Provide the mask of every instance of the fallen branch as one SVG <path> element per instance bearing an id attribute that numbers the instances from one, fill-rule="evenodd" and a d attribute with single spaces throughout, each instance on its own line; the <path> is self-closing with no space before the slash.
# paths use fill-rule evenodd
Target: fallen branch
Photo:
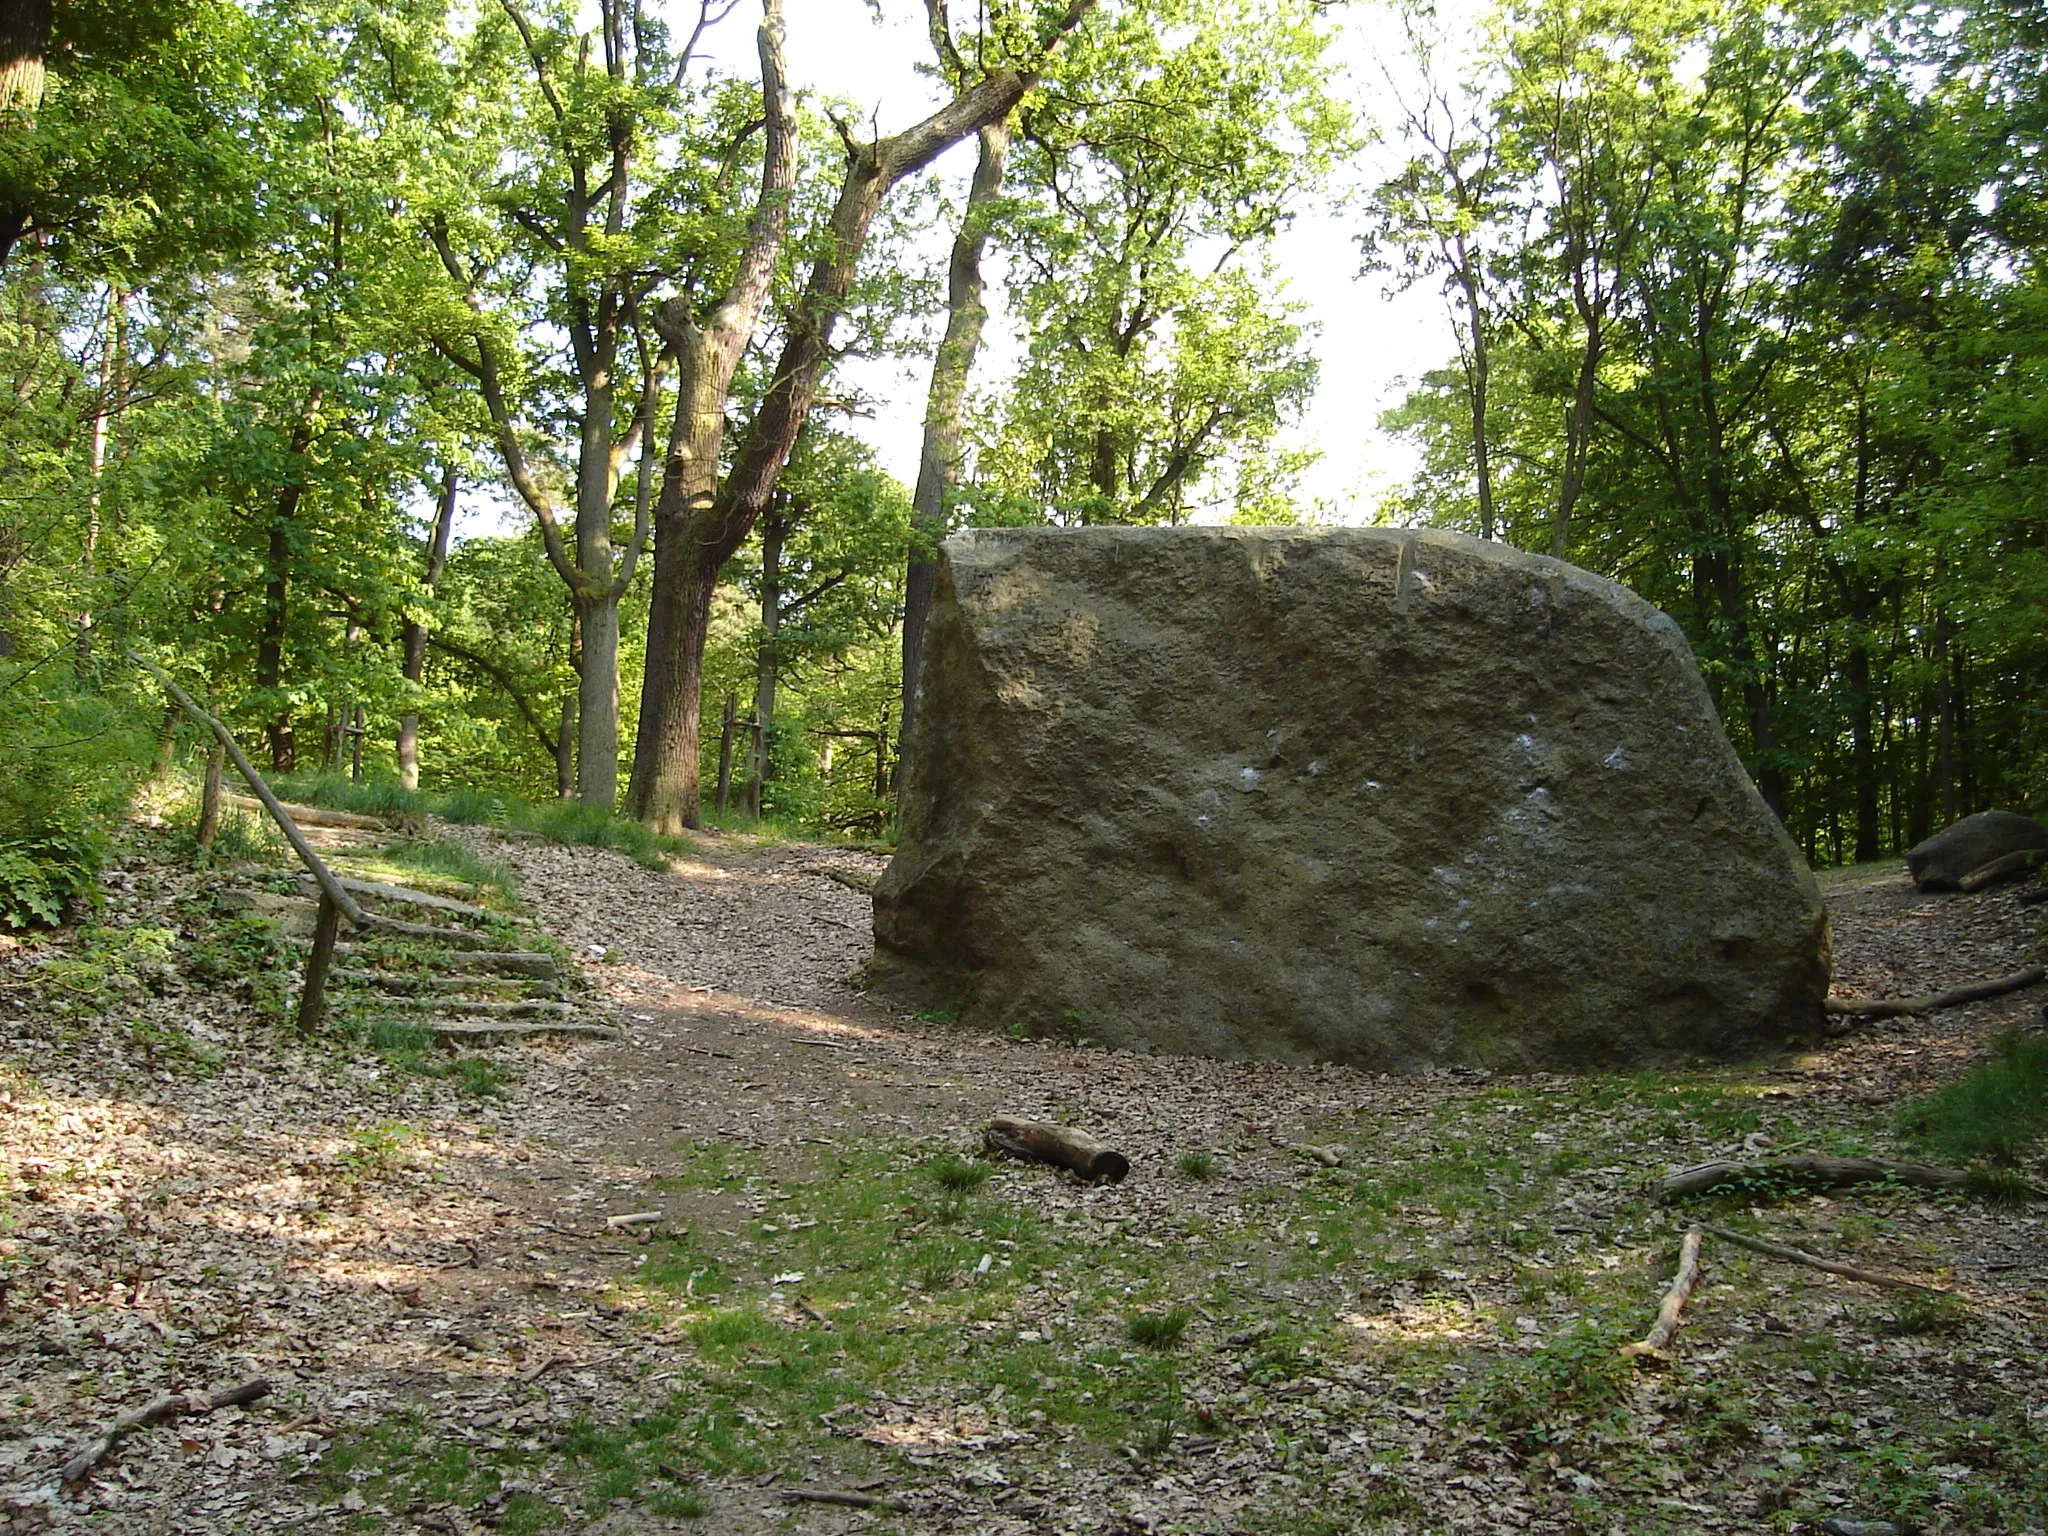
<path id="1" fill-rule="evenodd" d="M 256 1401 L 273 1391 L 270 1381 L 258 1377 L 239 1386 L 211 1394 L 173 1394 L 161 1397 L 140 1409 L 117 1417 L 100 1435 L 69 1458 L 61 1468 L 61 1480 L 68 1484 L 81 1482 L 101 1460 L 111 1452 L 119 1440 L 134 1429 L 160 1424 L 188 1413 L 203 1413 Z"/>
<path id="2" fill-rule="evenodd" d="M 990 1121 L 984 1133 L 984 1143 L 992 1152 L 1067 1167 L 1092 1181 L 1117 1183 L 1130 1171 L 1128 1157 L 1084 1131 L 1027 1120 L 999 1117 Z"/>
<path id="3" fill-rule="evenodd" d="M 2015 901 L 2021 906 L 2031 906 L 2048 902 L 2048 885 L 2043 885 L 2019 894 Z"/>
<path id="4" fill-rule="evenodd" d="M 1687 1229 L 1682 1241 L 1677 1274 L 1661 1301 L 1655 1324 L 1643 1340 L 1623 1346 L 1621 1353 L 1624 1357 L 1665 1359 L 1670 1345 L 1682 1323 L 1683 1310 L 1697 1285 L 1700 1275 L 1700 1253 L 1703 1237 L 1703 1227 L 1695 1224 Z"/>
<path id="5" fill-rule="evenodd" d="M 863 1509 L 877 1509 L 900 1513 L 904 1507 L 900 1501 L 889 1497 L 847 1490 L 807 1487 L 792 1487 L 782 1491 L 782 1496 L 786 1502 L 824 1504 Z"/>
<path id="6" fill-rule="evenodd" d="M 2039 983 L 2048 977 L 2048 968 L 2036 964 L 2007 975 L 1920 997 L 1891 999 L 1828 998 L 1823 1006 L 1828 1014 L 1872 1018 L 1892 1017 L 1936 1011 L 2020 990 Z"/>
<path id="7" fill-rule="evenodd" d="M 374 831 L 389 834 L 399 830 L 393 823 L 379 817 L 300 804 L 279 802 L 296 824 L 346 830 Z M 230 794 L 222 797 L 227 805 L 245 811 L 263 811 L 268 808 L 262 800 L 244 796 Z"/>
<path id="8" fill-rule="evenodd" d="M 619 1031 L 610 1026 L 572 1021 L 525 1022 L 509 1020 L 465 1019 L 426 1024 L 421 1026 L 426 1033 L 439 1037 L 458 1038 L 501 1036 L 520 1037 L 551 1034 L 613 1040 L 619 1038 Z"/>
<path id="9" fill-rule="evenodd" d="M 359 907 L 360 926 L 371 932 L 444 944 L 451 948 L 466 950 L 486 950 L 493 942 L 502 942 L 487 935 L 460 928 L 408 922 L 376 914 L 362 913 Z"/>
<path id="10" fill-rule="evenodd" d="M 458 1012 L 484 1017 L 523 1018 L 568 1018 L 574 1014 L 573 1005 L 562 1001 L 546 1000 L 473 1000 L 457 998 L 415 999 L 414 1004 L 422 1009 L 438 1012 Z"/>
<path id="11" fill-rule="evenodd" d="M 1709 1235 L 1770 1257 L 1804 1266 L 1862 1283 L 1883 1287 L 1910 1290 L 1933 1295 L 1949 1295 L 1950 1291 L 1905 1278 L 1833 1261 L 1793 1248 L 1714 1226 L 1706 1226 L 1702 1229 Z"/>
<path id="12" fill-rule="evenodd" d="M 2048 857 L 2048 849 L 2032 848 L 2012 852 L 1990 861 L 1966 874 L 1958 882 L 1958 890 L 1963 893 L 1973 893 L 2004 880 L 2018 877 Z"/>
<path id="13" fill-rule="evenodd" d="M 1964 1171 L 1908 1162 L 1820 1156 L 1800 1156 L 1754 1162 L 1715 1160 L 1675 1171 L 1660 1182 L 1659 1199 L 1672 1201 L 1732 1185 L 1768 1180 L 1831 1188 L 1873 1183 L 1896 1182 L 1929 1189 L 1953 1189 L 1968 1186 L 1971 1176 Z"/>
<path id="14" fill-rule="evenodd" d="M 805 867 L 804 873 L 834 881 L 863 895 L 873 895 L 876 876 L 854 873 L 833 867 L 820 865 Z"/>

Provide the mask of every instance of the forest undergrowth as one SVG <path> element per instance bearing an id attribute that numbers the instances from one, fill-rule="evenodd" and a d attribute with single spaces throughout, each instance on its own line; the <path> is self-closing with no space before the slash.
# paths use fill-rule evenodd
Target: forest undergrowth
<path id="1" fill-rule="evenodd" d="M 220 895 L 289 881 L 259 841 L 200 870 L 170 827 L 128 829 L 97 922 L 0 943 L 0 1359 L 0 1529 L 280 1531 L 1794 1531 L 1837 1517 L 1926 1532 L 2027 1532 L 2048 1525 L 2047 1393 L 2039 1371 L 2048 1286 L 2041 1206 L 1887 1185 L 1817 1194 L 1769 1179 L 1673 1208 L 1654 1198 L 1660 1175 L 1699 1160 L 1795 1154 L 1980 1157 L 2042 1183 L 2038 993 L 1875 1026 L 1755 1069 L 1594 1077 L 1376 1074 L 1119 1054 L 1083 1041 L 1000 1039 L 880 1012 L 854 992 L 873 853 L 710 838 L 657 872 L 629 855 L 433 822 L 424 837 L 336 855 L 539 915 L 626 1032 L 619 1043 L 446 1050 L 393 1007 L 349 1002 L 312 1038 L 287 1024 L 298 952 L 273 920 Z M 1923 898 L 1888 868 L 1833 875 L 1841 991 L 1901 993 L 2012 968 L 2039 936 L 2009 894 Z M 1705 1276 L 1664 1364 L 1626 1361 L 1619 1347 L 1647 1332 L 1685 1227 L 1697 1221 L 1923 1282 L 1934 1292 L 1874 1288 L 1708 1240 Z M 1104 1188 L 978 1153 L 977 1128 L 994 1112 L 1085 1124 L 1131 1155 L 1131 1178 Z M 130 1434 L 71 1488 L 54 1471 L 98 1427 L 166 1391 L 217 1390 L 260 1375 L 267 1398 Z"/>

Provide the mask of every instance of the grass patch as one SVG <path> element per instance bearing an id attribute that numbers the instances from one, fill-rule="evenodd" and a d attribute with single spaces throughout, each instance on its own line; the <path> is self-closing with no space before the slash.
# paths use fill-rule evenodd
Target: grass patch
<path id="1" fill-rule="evenodd" d="M 694 852 L 694 845 L 683 839 L 660 836 L 639 823 L 581 801 L 557 801 L 535 804 L 507 794 L 465 788 L 438 796 L 410 792 L 391 781 L 355 782 L 344 776 L 329 775 L 287 776 L 275 785 L 281 797 L 338 810 L 396 818 L 433 814 L 452 822 L 536 833 L 554 842 L 615 849 L 648 868 L 668 869 L 671 857 Z"/>
<path id="2" fill-rule="evenodd" d="M 1164 1352 L 1178 1349 L 1193 1314 L 1186 1308 L 1174 1308 L 1167 1311 L 1135 1314 L 1126 1319 L 1125 1331 L 1128 1338 L 1140 1347 Z"/>
<path id="3" fill-rule="evenodd" d="M 508 862 L 484 857 L 462 844 L 444 840 L 422 839 L 392 843 L 370 856 L 355 856 L 347 861 L 355 866 L 375 866 L 379 876 L 388 871 L 393 877 L 416 884 L 439 883 L 459 887 L 461 894 L 499 906 L 512 906 L 518 899 L 517 874 Z"/>
<path id="4" fill-rule="evenodd" d="M 431 808 L 424 796 L 391 780 L 371 779 L 358 782 L 343 774 L 328 773 L 308 774 L 292 773 L 271 778 L 269 783 L 281 800 L 363 815 L 391 818 L 418 817 Z"/>
<path id="5" fill-rule="evenodd" d="M 979 1188 L 992 1176 L 993 1170 L 985 1163 L 976 1162 L 957 1156 L 950 1155 L 934 1161 L 929 1167 L 933 1180 L 944 1190 L 958 1194 L 969 1193 Z"/>
<path id="6" fill-rule="evenodd" d="M 1953 1162 L 1983 1161 L 2007 1165 L 2019 1162 L 2048 1131 L 2048 1034 L 2005 1034 L 1996 1044 L 1996 1056 L 1962 1078 L 1904 1107 L 1900 1117 L 1901 1128 L 1930 1153 Z"/>
<path id="7" fill-rule="evenodd" d="M 1208 1182 L 1216 1176 L 1217 1164 L 1214 1156 L 1205 1152 L 1192 1152 L 1182 1155 L 1178 1160 L 1176 1166 L 1180 1174 L 1189 1179 L 1198 1182 Z"/>

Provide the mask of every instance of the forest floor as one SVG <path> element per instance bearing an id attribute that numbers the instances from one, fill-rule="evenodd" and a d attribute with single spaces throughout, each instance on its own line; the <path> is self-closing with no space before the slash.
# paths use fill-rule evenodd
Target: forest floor
<path id="1" fill-rule="evenodd" d="M 2048 1228 L 2039 1209 L 1889 1186 L 1815 1195 L 1762 1187 L 1673 1209 L 1654 1202 L 1655 1180 L 1678 1165 L 1781 1151 L 1900 1154 L 1899 1103 L 1982 1060 L 1999 1032 L 2039 1022 L 2039 991 L 1857 1029 L 1819 1050 L 1744 1070 L 1600 1077 L 1378 1074 L 1151 1056 L 983 1035 L 877 1008 L 852 983 L 868 949 L 870 854 L 718 838 L 665 874 L 607 852 L 442 828 L 516 865 L 522 893 L 624 1028 L 617 1042 L 520 1046 L 421 1062 L 343 1036 L 298 1039 L 251 1000 L 289 980 L 284 959 L 216 919 L 210 876 L 172 858 L 168 835 L 138 830 L 98 927 L 0 952 L 0 1528 L 138 1532 L 965 1532 L 1766 1531 L 1860 1518 L 1927 1532 L 2048 1530 Z M 1832 876 L 1838 992 L 1917 993 L 2014 969 L 2039 940 L 2039 917 L 2007 893 L 1922 897 L 1891 867 Z M 1878 1289 L 1707 1241 L 1706 1274 L 1666 1365 L 1625 1363 L 1617 1346 L 1647 1331 L 1685 1226 L 1700 1219 L 1944 1286 L 1944 1297 Z M 1130 1154 L 1132 1176 L 1108 1188 L 973 1156 L 980 1126 L 997 1112 L 1084 1124 Z M 55 1469 L 105 1422 L 168 1391 L 217 1390 L 262 1375 L 268 1398 L 134 1432 L 70 1489 Z"/>

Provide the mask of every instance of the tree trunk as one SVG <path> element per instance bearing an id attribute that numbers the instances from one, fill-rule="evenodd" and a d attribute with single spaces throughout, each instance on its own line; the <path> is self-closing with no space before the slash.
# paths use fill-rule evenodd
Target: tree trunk
<path id="1" fill-rule="evenodd" d="M 9 135 L 30 129 L 44 98 L 47 54 L 54 16 L 54 0 L 0 0 L 0 116 L 6 117 Z M 31 204 L 23 200 L 0 204 L 0 268 L 29 227 L 35 213 Z"/>
<path id="2" fill-rule="evenodd" d="M 430 536 L 424 584 L 430 592 L 436 588 L 445 568 L 459 486 L 458 472 L 452 465 L 444 468 L 442 487 Z M 418 790 L 418 713 L 410 709 L 401 715 L 396 745 L 401 784 L 408 791 Z M 425 624 L 408 613 L 403 625 L 403 677 L 416 689 L 423 681 L 428 630 Z"/>
<path id="3" fill-rule="evenodd" d="M 1878 814 L 1878 778 L 1873 728 L 1870 661 L 1868 647 L 1860 639 L 1852 648 L 1848 660 L 1849 685 L 1851 693 L 1855 823 L 1853 862 L 1861 864 L 1876 860 L 1880 853 Z"/>
<path id="4" fill-rule="evenodd" d="M 1457 247 L 1459 262 L 1458 277 L 1467 307 L 1471 354 L 1468 376 L 1471 424 L 1481 533 L 1483 539 L 1494 540 L 1496 527 L 1488 430 L 1488 400 L 1490 380 L 1490 362 L 1482 301 L 1472 267 L 1473 258 L 1460 240 Z"/>
<path id="5" fill-rule="evenodd" d="M 280 494 L 279 511 L 269 530 L 263 628 L 258 644 L 256 678 L 258 688 L 276 693 L 282 689 L 283 661 L 289 593 L 290 542 L 287 523 L 299 497 L 295 487 Z M 275 772 L 291 771 L 296 765 L 296 739 L 290 706 L 279 701 L 266 728 L 271 769 Z"/>
<path id="6" fill-rule="evenodd" d="M 579 682 L 576 794 L 579 801 L 611 810 L 616 804 L 618 768 L 618 658 L 620 638 L 619 598 L 607 588 L 576 603 L 583 642 Z"/>
<path id="7" fill-rule="evenodd" d="M 1549 553 L 1558 560 L 1567 558 L 1572 517 L 1585 482 L 1590 445 L 1594 399 L 1602 347 L 1602 338 L 1597 317 L 1587 318 L 1587 335 L 1570 415 L 1568 419 L 1565 455 Z"/>
<path id="8" fill-rule="evenodd" d="M 757 650 L 756 685 L 754 716 L 758 726 L 749 768 L 746 806 L 749 813 L 757 819 L 762 815 L 763 789 L 769 768 L 769 751 L 779 678 L 779 633 L 781 622 L 781 568 L 783 549 L 793 520 L 785 513 L 771 514 L 762 521 L 762 569 L 760 611 L 763 638 Z"/>
<path id="9" fill-rule="evenodd" d="M 77 620 L 75 665 L 81 685 L 88 685 L 94 638 L 93 584 L 96 573 L 97 548 L 100 537 L 104 471 L 114 423 L 121 412 L 123 394 L 121 361 L 125 345 L 127 296 L 118 289 L 109 288 L 107 328 L 103 341 L 99 383 L 95 401 L 89 449 L 90 486 L 81 564 L 86 596 Z"/>
<path id="10" fill-rule="evenodd" d="M 949 261 L 946 330 L 935 355 L 928 393 L 921 458 L 913 501 L 913 541 L 907 568 L 902 643 L 902 695 L 899 763 L 915 728 L 924 644 L 937 572 L 937 545 L 946 533 L 948 495 L 960 472 L 961 419 L 967 385 L 981 342 L 987 315 L 981 266 L 991 217 L 1002 189 L 1010 132 L 1007 120 L 980 129 L 977 165 Z"/>
<path id="11" fill-rule="evenodd" d="M 564 697 L 561 709 L 560 725 L 554 749 L 558 800 L 566 801 L 575 798 L 575 748 L 578 732 L 578 702 L 576 693 L 572 691 Z"/>
<path id="12" fill-rule="evenodd" d="M 847 299 L 873 216 L 895 183 L 923 168 L 954 143 L 1009 115 L 1030 84 L 1028 76 L 998 69 L 910 130 L 885 140 L 848 146 L 847 169 L 830 222 L 830 239 L 813 266 L 770 386 L 711 505 L 685 511 L 684 484 L 664 482 L 662 536 L 657 545 L 655 612 L 651 613 L 647 675 L 633 778 L 632 809 L 657 831 L 671 832 L 699 825 L 699 726 L 702 655 L 718 573 L 768 506 L 830 356 L 830 337 Z M 1062 28 L 1078 22 L 1093 0 L 1076 0 Z M 661 580 L 664 548 L 671 566 L 687 563 L 666 585 Z M 693 484 L 713 466 L 684 465 Z M 687 605 L 670 613 L 659 612 L 667 602 Z"/>
<path id="13" fill-rule="evenodd" d="M 269 528 L 263 626 L 258 647 L 256 682 L 259 688 L 282 693 L 284 656 L 288 633 L 288 613 L 293 525 L 303 493 L 306 457 L 311 445 L 314 418 L 324 398 L 324 389 L 313 389 L 291 437 L 292 480 L 279 490 L 276 508 Z M 266 731 L 272 771 L 291 771 L 296 765 L 296 736 L 290 705 L 280 697 Z"/>

